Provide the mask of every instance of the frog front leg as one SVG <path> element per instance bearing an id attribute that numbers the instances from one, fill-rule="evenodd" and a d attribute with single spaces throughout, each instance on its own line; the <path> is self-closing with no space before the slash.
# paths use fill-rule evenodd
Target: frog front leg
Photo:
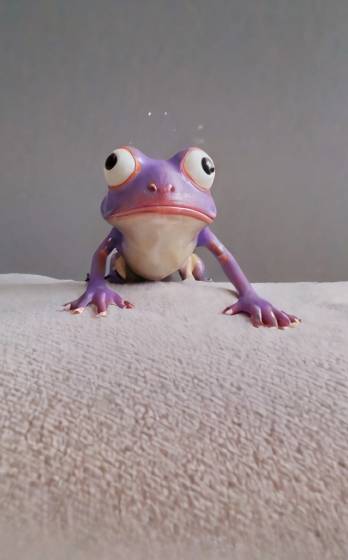
<path id="1" fill-rule="evenodd" d="M 256 327 L 262 326 L 284 328 L 297 325 L 300 321 L 296 316 L 287 313 L 276 308 L 269 302 L 258 295 L 239 266 L 236 260 L 232 255 L 213 233 L 208 227 L 201 231 L 198 240 L 198 245 L 203 246 L 209 249 L 219 261 L 226 275 L 236 288 L 238 292 L 239 298 L 236 303 L 226 308 L 223 313 L 229 315 L 233 315 L 239 313 L 244 313 L 250 316 L 252 324 Z"/>
<path id="2" fill-rule="evenodd" d="M 121 308 L 128 308 L 135 307 L 131 303 L 123 299 L 119 294 L 108 287 L 105 281 L 105 270 L 107 257 L 113 249 L 117 249 L 120 244 L 121 239 L 121 235 L 114 227 L 108 236 L 102 242 L 94 254 L 92 260 L 88 283 L 85 292 L 77 299 L 64 305 L 65 309 L 75 314 L 82 313 L 88 305 L 95 305 L 98 316 L 105 316 L 109 305 L 115 305 Z"/>

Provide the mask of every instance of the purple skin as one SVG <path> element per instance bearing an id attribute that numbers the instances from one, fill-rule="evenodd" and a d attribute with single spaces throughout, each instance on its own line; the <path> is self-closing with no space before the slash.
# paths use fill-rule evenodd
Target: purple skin
<path id="1" fill-rule="evenodd" d="M 90 303 L 96 306 L 97 315 L 104 316 L 109 305 L 115 305 L 121 308 L 130 308 L 134 306 L 109 287 L 105 280 L 106 259 L 113 249 L 126 260 L 127 238 L 113 223 L 121 217 L 142 215 L 150 213 L 151 216 L 185 216 L 193 218 L 199 228 L 193 240 L 193 248 L 197 246 L 206 247 L 219 261 L 226 275 L 237 290 L 239 298 L 235 303 L 224 309 L 223 314 L 230 315 L 243 313 L 249 316 L 253 326 L 277 327 L 282 329 L 299 324 L 300 319 L 276 308 L 269 302 L 258 295 L 232 255 L 208 227 L 216 217 L 216 208 L 210 189 L 200 185 L 198 180 L 194 180 L 186 167 L 187 155 L 195 150 L 199 150 L 196 165 L 203 165 L 202 155 L 208 157 L 211 167 L 206 174 L 213 175 L 215 171 L 212 160 L 198 148 L 191 148 L 181 151 L 168 160 L 159 160 L 151 159 L 135 148 L 124 147 L 112 153 L 117 153 L 115 166 L 123 165 L 120 156 L 126 152 L 127 158 L 131 153 L 134 167 L 125 179 L 118 184 L 110 186 L 101 206 L 101 211 L 104 219 L 113 225 L 109 234 L 102 242 L 93 256 L 87 289 L 77 300 L 65 304 L 65 308 L 73 313 L 81 313 Z M 205 182 L 204 171 L 199 169 L 199 179 L 202 175 Z M 104 171 L 108 180 L 108 166 Z M 204 265 L 200 262 L 195 266 L 198 268 Z M 177 243 L 174 237 L 172 243 Z"/>

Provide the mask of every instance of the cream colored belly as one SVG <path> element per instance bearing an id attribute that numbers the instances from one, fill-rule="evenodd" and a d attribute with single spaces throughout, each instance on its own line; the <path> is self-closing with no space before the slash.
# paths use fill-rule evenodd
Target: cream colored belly
<path id="1" fill-rule="evenodd" d="M 121 217 L 114 223 L 115 227 L 121 231 L 124 237 L 122 244 L 122 253 L 131 269 L 137 274 L 149 280 L 161 280 L 179 269 L 193 252 L 195 248 L 198 232 L 206 225 L 201 221 L 188 216 L 172 215 L 165 215 L 153 213 L 144 213 Z"/>

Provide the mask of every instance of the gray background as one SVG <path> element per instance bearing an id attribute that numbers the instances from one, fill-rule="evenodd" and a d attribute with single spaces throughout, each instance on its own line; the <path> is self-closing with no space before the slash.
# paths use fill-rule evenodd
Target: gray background
<path id="1" fill-rule="evenodd" d="M 86 273 L 92 252 L 109 229 L 99 214 L 99 205 L 105 191 L 102 167 L 106 155 L 117 145 L 132 143 L 153 157 L 166 158 L 185 145 L 200 144 L 214 157 L 218 169 L 214 191 L 219 213 L 213 229 L 234 253 L 252 281 L 348 280 L 348 191 L 348 1 L 271 0 L 189 1 L 26 1 L 0 2 L 1 139 L 0 144 L 0 272 L 30 272 L 78 279 Z M 216 263 L 208 257 L 210 270 L 216 279 L 223 278 Z"/>

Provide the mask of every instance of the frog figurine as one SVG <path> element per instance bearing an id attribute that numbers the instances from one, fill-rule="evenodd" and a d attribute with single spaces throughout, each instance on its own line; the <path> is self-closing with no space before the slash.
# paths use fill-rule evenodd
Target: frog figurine
<path id="1" fill-rule="evenodd" d="M 113 151 L 105 160 L 104 174 L 109 189 L 101 204 L 101 211 L 104 218 L 113 228 L 97 249 L 93 256 L 86 290 L 79 298 L 65 305 L 65 309 L 77 314 L 81 313 L 89 304 L 95 304 L 97 316 L 105 316 L 109 305 L 115 305 L 121 308 L 130 308 L 134 306 L 107 285 L 106 279 L 114 283 L 132 282 L 142 279 L 153 281 L 164 280 L 177 270 L 183 279 L 205 280 L 205 270 L 203 262 L 194 251 L 198 247 L 206 247 L 218 259 L 224 272 L 237 290 L 239 299 L 222 312 L 227 315 L 246 313 L 255 327 L 262 326 L 284 328 L 297 325 L 300 321 L 297 317 L 280 310 L 258 295 L 233 256 L 211 230 L 210 225 L 216 217 L 216 208 L 211 190 L 215 176 L 215 166 L 212 158 L 200 148 L 192 147 L 182 150 L 167 160 L 152 159 L 134 147 L 124 146 Z M 111 252 L 110 273 L 105 277 L 107 259 Z"/>

